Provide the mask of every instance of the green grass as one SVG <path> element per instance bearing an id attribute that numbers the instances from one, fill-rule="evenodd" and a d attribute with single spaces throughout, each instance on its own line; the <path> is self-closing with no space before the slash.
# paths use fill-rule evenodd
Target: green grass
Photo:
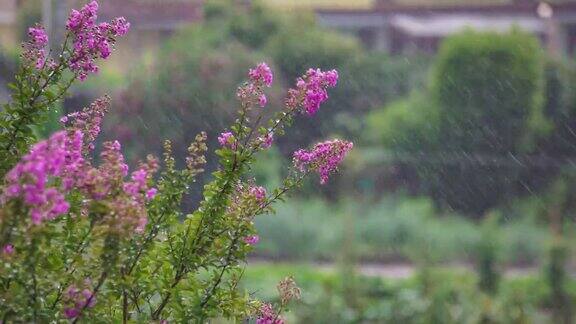
<path id="1" fill-rule="evenodd" d="M 276 285 L 279 280 L 291 274 L 302 289 L 302 300 L 290 306 L 291 312 L 286 316 L 290 323 L 355 323 L 362 322 L 385 323 L 478 323 L 480 318 L 487 316 L 495 323 L 551 323 L 549 308 L 550 304 L 550 290 L 543 276 L 539 274 L 504 278 L 496 295 L 490 296 L 481 293 L 477 287 L 478 278 L 475 273 L 442 267 L 432 267 L 426 272 L 417 272 L 412 278 L 396 280 L 358 276 L 349 272 L 339 271 L 330 272 L 304 264 L 260 264 L 248 265 L 242 284 L 256 297 L 273 302 L 277 300 Z M 565 284 L 565 288 L 572 301 L 576 295 L 576 282 L 571 280 Z"/>

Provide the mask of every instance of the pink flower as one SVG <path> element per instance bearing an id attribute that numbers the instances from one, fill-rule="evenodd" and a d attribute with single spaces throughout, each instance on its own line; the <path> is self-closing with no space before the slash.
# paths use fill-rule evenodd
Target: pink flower
<path id="1" fill-rule="evenodd" d="M 96 298 L 94 294 L 90 289 L 86 288 L 81 290 L 74 285 L 70 285 L 66 290 L 63 296 L 63 302 L 65 306 L 63 310 L 64 316 L 68 319 L 72 319 L 78 317 L 84 308 L 93 308 L 96 304 Z M 90 281 L 88 279 L 84 285 L 88 286 Z"/>
<path id="2" fill-rule="evenodd" d="M 265 200 L 266 198 L 267 193 L 265 188 L 260 186 L 254 186 L 249 189 L 250 194 L 258 201 L 261 202 Z"/>
<path id="3" fill-rule="evenodd" d="M 338 166 L 353 147 L 353 143 L 340 140 L 333 140 L 316 144 L 311 151 L 301 149 L 293 153 L 293 161 L 296 168 L 303 172 L 307 170 L 313 170 L 319 174 L 321 184 L 325 184 L 327 181 L 330 174 L 336 171 Z"/>
<path id="4" fill-rule="evenodd" d="M 92 1 L 79 10 L 72 10 L 67 21 L 66 28 L 70 31 L 73 38 L 72 46 L 73 50 L 70 59 L 70 69 L 76 73 L 80 80 L 85 80 L 88 74 L 98 72 L 99 68 L 95 63 L 95 59 L 100 58 L 105 59 L 109 57 L 112 51 L 113 46 L 116 40 L 115 37 L 125 35 L 128 31 L 130 25 L 124 17 L 116 18 L 110 23 L 105 23 L 96 24 L 98 9 L 98 2 Z"/>
<path id="5" fill-rule="evenodd" d="M 109 111 L 110 103 L 110 98 L 106 96 L 101 98 L 100 98 L 81 111 L 71 113 L 61 118 L 60 122 L 64 124 L 70 122 L 67 129 L 75 131 L 81 131 L 85 134 L 84 139 L 85 145 L 85 149 L 89 150 L 93 147 L 92 143 L 96 140 L 101 131 L 101 126 L 105 114 Z"/>
<path id="6" fill-rule="evenodd" d="M 259 100 L 259 104 L 263 109 L 266 105 L 267 103 L 267 98 L 265 94 L 261 94 L 263 95 L 260 95 Z"/>
<path id="7" fill-rule="evenodd" d="M 273 75 L 272 71 L 269 66 L 265 63 L 261 63 L 256 66 L 256 68 L 252 69 L 249 70 L 249 76 L 251 81 L 257 84 L 261 83 L 269 87 L 272 85 L 273 81 Z"/>
<path id="8" fill-rule="evenodd" d="M 263 137 L 260 137 L 259 140 L 260 140 L 262 144 L 261 143 L 262 148 L 266 149 L 271 147 L 273 143 L 274 138 L 273 137 L 273 133 L 270 132 Z"/>
<path id="9" fill-rule="evenodd" d="M 129 30 L 130 26 L 130 23 L 126 21 L 127 20 L 123 17 L 118 17 L 113 20 L 111 26 L 112 24 L 112 30 L 115 36 L 123 36 L 127 34 Z"/>
<path id="10" fill-rule="evenodd" d="M 258 243 L 260 239 L 258 235 L 250 235 L 252 236 L 245 237 L 244 240 L 245 243 L 250 245 L 254 245 Z"/>
<path id="11" fill-rule="evenodd" d="M 287 106 L 291 109 L 296 109 L 301 106 L 302 106 L 308 115 L 314 115 L 319 109 L 321 104 L 328 99 L 327 87 L 335 87 L 338 81 L 338 72 L 335 70 L 324 72 L 319 69 L 309 69 L 305 75 L 297 80 L 296 89 L 289 89 L 288 97 L 286 101 Z"/>
<path id="12" fill-rule="evenodd" d="M 24 50 L 23 55 L 24 59 L 33 64 L 34 64 L 37 69 L 42 69 L 46 62 L 46 52 L 45 48 L 48 43 L 48 37 L 43 26 L 37 25 L 28 29 L 29 41 L 24 44 Z"/>
<path id="13" fill-rule="evenodd" d="M 135 230 L 136 233 L 141 234 L 144 232 L 145 228 L 148 223 L 148 221 L 147 217 L 142 217 L 138 219 L 138 224 Z"/>
<path id="14" fill-rule="evenodd" d="M 78 309 L 69 307 L 71 308 L 65 308 L 64 310 L 64 314 L 65 318 L 70 319 L 76 318 L 80 313 L 80 312 Z"/>
<path id="15" fill-rule="evenodd" d="M 9 256 L 14 254 L 14 246 L 12 244 L 8 244 L 3 247 L 2 251 L 4 254 Z"/>
<path id="16" fill-rule="evenodd" d="M 333 70 L 325 72 L 324 79 L 330 87 L 335 87 L 337 84 L 339 77 L 339 75 L 337 71 L 336 70 Z"/>
<path id="17" fill-rule="evenodd" d="M 157 193 L 157 189 L 155 188 L 151 188 L 147 191 L 146 196 L 146 197 L 148 200 L 152 200 L 155 197 Z"/>
<path id="18" fill-rule="evenodd" d="M 231 132 L 222 132 L 218 138 L 218 140 L 219 144 L 223 147 L 227 147 L 232 149 L 236 149 L 236 140 L 234 136 Z"/>
<path id="19" fill-rule="evenodd" d="M 279 316 L 277 316 L 275 311 L 274 310 L 272 305 L 268 303 L 264 303 L 260 308 L 259 312 L 260 312 L 259 318 L 256 320 L 256 324 L 284 324 L 284 320 Z"/>
<path id="20" fill-rule="evenodd" d="M 48 37 L 45 31 L 44 27 L 38 25 L 35 27 L 30 27 L 28 30 L 28 34 L 34 44 L 40 48 L 46 46 L 48 43 Z"/>
<path id="21" fill-rule="evenodd" d="M 46 220 L 51 220 L 69 211 L 69 203 L 65 200 L 65 196 L 72 186 L 79 179 L 81 171 L 84 165 L 81 149 L 83 134 L 79 130 L 68 134 L 63 130 L 52 135 L 48 140 L 42 141 L 33 146 L 31 150 L 6 176 L 6 187 L 0 195 L 0 201 L 4 202 L 16 198 L 22 198 L 25 205 L 29 207 L 32 222 L 37 225 Z M 51 180 L 62 179 L 58 186 Z"/>

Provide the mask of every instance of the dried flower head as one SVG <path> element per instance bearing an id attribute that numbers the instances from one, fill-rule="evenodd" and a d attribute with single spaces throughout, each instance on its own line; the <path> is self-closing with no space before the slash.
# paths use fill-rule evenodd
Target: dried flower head
<path id="1" fill-rule="evenodd" d="M 290 276 L 280 281 L 278 285 L 277 284 L 277 289 L 279 293 L 281 299 L 282 305 L 287 305 L 290 301 L 295 300 L 299 300 L 301 297 L 301 290 L 297 285 L 294 279 Z"/>

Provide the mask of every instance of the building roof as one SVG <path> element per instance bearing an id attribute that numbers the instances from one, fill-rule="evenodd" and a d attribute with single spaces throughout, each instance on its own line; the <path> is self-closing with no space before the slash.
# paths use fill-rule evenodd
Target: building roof
<path id="1" fill-rule="evenodd" d="M 374 3 L 373 7 L 366 9 L 344 9 L 335 7 L 333 8 L 319 8 L 316 12 L 327 14 L 341 14 L 345 13 L 360 14 L 364 13 L 393 14 L 403 13 L 410 14 L 449 13 L 455 13 L 460 12 L 484 14 L 536 14 L 536 10 L 541 3 L 549 3 L 556 13 L 561 13 L 567 10 L 571 11 L 576 10 L 576 0 L 562 0 L 548 1 L 544 0 L 540 1 L 536 0 L 434 0 L 381 0 Z"/>
<path id="2" fill-rule="evenodd" d="M 171 30 L 183 25 L 191 23 L 202 19 L 204 0 L 101 0 L 100 5 L 99 18 L 103 20 L 108 20 L 114 17 L 123 16 L 131 23 L 133 28 L 138 29 Z M 73 7 L 80 7 L 85 1 L 72 0 L 77 3 Z"/>
<path id="3" fill-rule="evenodd" d="M 451 15 L 439 14 L 425 17 L 419 16 L 399 15 L 392 18 L 390 23 L 392 27 L 410 36 L 423 37 L 444 37 L 461 31 L 470 28 L 479 31 L 484 31 L 505 32 L 515 27 L 532 33 L 539 34 L 544 33 L 546 27 L 543 21 L 534 17 L 516 17 L 494 16 L 466 15 Z"/>
<path id="4" fill-rule="evenodd" d="M 282 8 L 293 9 L 364 9 L 368 9 L 372 8 L 375 2 L 374 0 L 262 0 L 263 3 L 269 6 Z"/>

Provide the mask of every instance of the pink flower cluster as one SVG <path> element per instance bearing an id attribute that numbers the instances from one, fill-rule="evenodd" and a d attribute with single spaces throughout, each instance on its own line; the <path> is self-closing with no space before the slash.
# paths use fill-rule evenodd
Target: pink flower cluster
<path id="1" fill-rule="evenodd" d="M 218 138 L 218 141 L 221 146 L 224 147 L 230 148 L 235 150 L 237 146 L 236 138 L 234 136 L 231 132 L 222 132 Z"/>
<path id="2" fill-rule="evenodd" d="M 249 78 L 250 82 L 243 86 L 238 89 L 238 97 L 244 102 L 253 102 L 257 103 L 261 108 L 265 107 L 268 101 L 267 97 L 264 93 L 262 87 L 264 86 L 271 87 L 273 80 L 273 75 L 272 71 L 269 66 L 265 63 L 260 63 L 254 68 L 249 70 Z"/>
<path id="3" fill-rule="evenodd" d="M 260 308 L 259 313 L 260 311 L 259 317 L 256 321 L 256 324 L 284 324 L 284 320 L 279 316 L 278 316 L 274 310 L 272 305 L 269 303 L 264 303 Z"/>
<path id="4" fill-rule="evenodd" d="M 118 141 L 113 142 L 105 142 L 103 145 L 103 150 L 100 155 L 102 162 L 99 168 L 87 167 L 82 177 L 78 182 L 78 186 L 81 191 L 91 199 L 96 200 L 105 200 L 111 193 L 123 180 L 128 174 L 128 165 L 124 162 L 124 157 L 121 152 L 121 147 Z"/>
<path id="5" fill-rule="evenodd" d="M 328 87 L 335 87 L 338 81 L 338 72 L 334 70 L 324 72 L 319 69 L 309 69 L 305 75 L 297 80 L 296 89 L 290 89 L 288 94 L 287 105 L 290 109 L 296 109 L 301 106 L 302 106 L 308 115 L 314 115 L 319 109 L 321 104 L 329 98 L 327 90 Z"/>
<path id="6" fill-rule="evenodd" d="M 84 148 L 90 146 L 100 131 L 100 124 L 108 103 L 106 98 L 98 101 L 81 112 L 69 115 L 71 119 L 68 132 L 64 131 L 57 132 L 47 140 L 38 143 L 32 149 L 6 176 L 6 186 L 0 197 L 0 202 L 5 203 L 10 200 L 19 199 L 30 211 L 33 224 L 39 224 L 45 220 L 50 220 L 68 212 L 70 205 L 64 198 L 71 190 L 77 190 L 87 198 L 86 202 L 93 200 L 100 201 L 110 209 L 103 219 L 111 230 L 142 232 L 147 222 L 146 205 L 156 194 L 156 189 L 149 186 L 153 175 L 158 168 L 158 162 L 151 156 L 132 173 L 130 180 L 124 180 L 128 175 L 128 167 L 121 152 L 121 147 L 118 141 L 104 143 L 101 158 L 102 162 L 99 167 L 92 166 L 89 160 L 83 158 Z M 62 122 L 68 122 L 67 117 Z"/>
<path id="7" fill-rule="evenodd" d="M 249 69 L 249 77 L 252 82 L 256 84 L 262 84 L 268 87 L 271 87 L 273 80 L 273 75 L 272 71 L 269 66 L 265 63 L 260 63 L 253 69 Z"/>
<path id="8" fill-rule="evenodd" d="M 121 152 L 121 147 L 118 141 L 103 143 L 104 148 L 101 154 L 102 164 L 97 168 L 87 166 L 85 173 L 78 181 L 78 188 L 91 199 L 105 202 L 110 210 L 105 219 L 111 230 L 122 232 L 133 230 L 137 233 L 142 233 L 147 223 L 146 202 L 154 198 L 157 190 L 147 185 L 158 168 L 158 161 L 151 156 L 146 163 L 141 164 L 139 168 L 133 172 L 129 181 L 123 180 L 128 174 L 128 167 Z"/>
<path id="9" fill-rule="evenodd" d="M 332 140 L 316 144 L 311 150 L 305 150 L 301 149 L 293 153 L 293 161 L 296 168 L 303 172 L 307 170 L 314 170 L 319 174 L 321 184 L 325 184 L 328 180 L 330 174 L 337 170 L 338 166 L 353 147 L 353 143 L 351 142 L 339 140 Z"/>
<path id="10" fill-rule="evenodd" d="M 254 186 L 249 189 L 249 191 L 250 195 L 254 197 L 255 200 L 259 202 L 263 202 L 266 198 L 267 193 L 265 188 L 260 186 Z"/>
<path id="11" fill-rule="evenodd" d="M 274 139 L 273 134 L 274 133 L 270 132 L 269 133 L 263 136 L 259 137 L 260 144 L 262 148 L 266 149 L 271 147 L 273 143 Z"/>
<path id="12" fill-rule="evenodd" d="M 258 235 L 251 235 L 246 237 L 245 236 L 244 241 L 245 243 L 250 245 L 254 245 L 258 243 L 260 239 Z"/>
<path id="13" fill-rule="evenodd" d="M 43 26 L 37 25 L 28 29 L 29 41 L 24 44 L 24 52 L 23 54 L 24 58 L 34 63 L 36 68 L 40 69 L 43 67 L 46 60 L 46 53 L 45 49 L 48 44 L 48 37 Z"/>
<path id="14" fill-rule="evenodd" d="M 38 224 L 45 220 L 50 220 L 68 212 L 69 204 L 65 199 L 65 195 L 75 184 L 80 175 L 80 171 L 84 163 L 82 155 L 82 148 L 83 134 L 79 130 L 68 135 L 65 131 L 60 131 L 51 136 L 48 140 L 37 143 L 31 150 L 6 176 L 6 187 L 0 198 L 3 204 L 10 199 L 22 198 L 22 202 L 29 208 L 32 222 Z"/>
<path id="15" fill-rule="evenodd" d="M 101 130 L 101 126 L 104 115 L 108 112 L 110 103 L 110 97 L 104 97 L 98 99 L 88 107 L 85 108 L 81 111 L 72 113 L 65 116 L 60 119 L 60 123 L 66 124 L 71 119 L 70 126 L 67 128 L 70 130 L 83 132 L 85 134 L 84 139 L 88 149 L 93 150 L 94 146 L 93 142 L 95 141 Z"/>
<path id="16" fill-rule="evenodd" d="M 38 47 L 42 48 L 48 44 L 48 37 L 45 32 L 44 27 L 40 26 L 35 26 L 37 27 L 30 27 L 28 31 L 28 34 L 31 39 L 31 42 L 38 46 Z"/>
<path id="17" fill-rule="evenodd" d="M 96 23 L 99 4 L 95 1 L 92 1 L 79 10 L 72 10 L 66 23 L 66 27 L 71 33 L 73 37 L 73 50 L 70 60 L 70 68 L 77 73 L 81 80 L 85 79 L 89 73 L 94 73 L 98 71 L 98 67 L 95 63 L 95 59 L 100 58 L 105 59 L 109 57 L 117 36 L 123 36 L 128 32 L 130 25 L 124 17 L 116 18 L 109 23 L 105 22 L 98 24 Z"/>
<path id="18" fill-rule="evenodd" d="M 5 256 L 10 256 L 14 254 L 14 246 L 11 244 L 6 244 L 2 249 L 2 254 L 7 255 Z"/>
<path id="19" fill-rule="evenodd" d="M 79 316 L 84 308 L 91 308 L 95 306 L 96 302 L 96 298 L 90 289 L 86 288 L 81 290 L 74 285 L 72 285 L 66 289 L 63 300 L 65 305 L 68 305 L 64 309 L 64 316 L 68 319 L 73 319 Z M 86 282 L 89 283 L 89 280 Z"/>

